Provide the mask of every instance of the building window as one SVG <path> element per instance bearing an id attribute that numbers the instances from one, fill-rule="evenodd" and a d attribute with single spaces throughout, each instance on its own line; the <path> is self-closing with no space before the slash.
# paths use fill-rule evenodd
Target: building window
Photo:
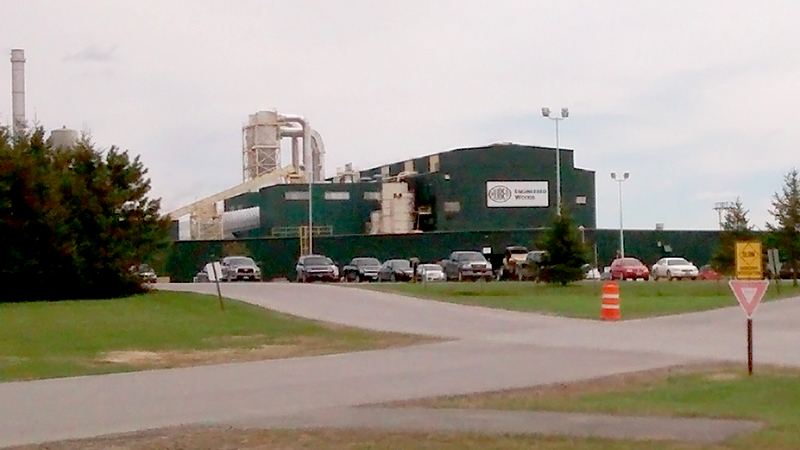
<path id="1" fill-rule="evenodd" d="M 285 200 L 308 200 L 309 198 L 308 191 L 289 191 L 285 192 Z"/>
<path id="2" fill-rule="evenodd" d="M 458 213 L 460 210 L 460 202 L 454 201 L 452 202 L 444 202 L 443 207 L 445 212 L 448 213 Z"/>
<path id="3" fill-rule="evenodd" d="M 364 199 L 367 200 L 380 200 L 381 198 L 381 193 L 377 191 L 366 191 L 368 192 L 364 192 Z"/>
<path id="4" fill-rule="evenodd" d="M 340 191 L 326 191 L 324 195 L 325 200 L 331 200 L 344 201 L 350 199 L 350 193 L 345 191 L 344 192 Z"/>
<path id="5" fill-rule="evenodd" d="M 587 197 L 585 196 L 577 196 L 576 199 L 576 204 L 581 205 L 586 205 L 587 203 Z"/>
<path id="6" fill-rule="evenodd" d="M 439 168 L 439 155 L 437 154 L 438 155 L 433 155 L 429 157 L 429 172 L 438 172 Z"/>

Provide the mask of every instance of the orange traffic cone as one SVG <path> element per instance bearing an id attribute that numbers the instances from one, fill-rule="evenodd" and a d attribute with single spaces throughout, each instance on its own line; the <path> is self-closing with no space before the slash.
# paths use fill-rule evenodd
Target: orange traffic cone
<path id="1" fill-rule="evenodd" d="M 601 320 L 618 321 L 621 317 L 619 298 L 619 287 L 616 283 L 608 282 L 603 285 L 602 301 L 601 316 Z"/>

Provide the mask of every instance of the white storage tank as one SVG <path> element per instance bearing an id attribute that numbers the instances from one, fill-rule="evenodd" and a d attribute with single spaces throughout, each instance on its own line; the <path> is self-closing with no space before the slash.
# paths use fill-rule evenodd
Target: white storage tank
<path id="1" fill-rule="evenodd" d="M 260 111 L 249 116 L 248 122 L 243 128 L 243 168 L 244 182 L 270 172 L 280 167 L 279 117 L 277 111 Z"/>
<path id="2" fill-rule="evenodd" d="M 60 148 L 67 148 L 75 146 L 78 142 L 81 134 L 76 130 L 64 128 L 60 129 L 56 129 L 51 131 L 49 140 L 52 147 L 57 149 Z"/>

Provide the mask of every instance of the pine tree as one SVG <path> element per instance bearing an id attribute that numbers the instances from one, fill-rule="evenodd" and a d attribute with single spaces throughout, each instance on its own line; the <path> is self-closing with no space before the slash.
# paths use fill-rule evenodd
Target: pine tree
<path id="1" fill-rule="evenodd" d="M 755 239 L 755 234 L 750 225 L 747 216 L 749 211 L 744 209 L 742 203 L 738 197 L 733 205 L 725 211 L 719 242 L 711 260 L 711 264 L 718 272 L 730 275 L 735 269 L 735 246 L 737 241 L 746 241 Z"/>
<path id="2" fill-rule="evenodd" d="M 0 129 L 0 248 L 8 249 L 6 256 L 0 260 L 0 281 L 27 286 L 13 297 L 5 296 L 4 301 L 35 299 L 92 298 L 123 295 L 139 290 L 139 280 L 128 269 L 150 258 L 167 239 L 168 220 L 159 216 L 159 200 L 147 198 L 151 183 L 145 176 L 147 171 L 138 158 L 131 159 L 128 154 L 113 147 L 105 152 L 96 150 L 87 138 L 70 148 L 54 149 L 46 142 L 44 129 L 37 127 L 30 134 L 12 138 L 6 129 Z"/>
<path id="3" fill-rule="evenodd" d="M 798 263 L 800 262 L 800 181 L 797 168 L 793 168 L 784 178 L 784 184 L 781 191 L 773 195 L 772 208 L 768 212 L 775 218 L 777 225 L 767 223 L 767 227 L 777 242 L 781 253 L 786 256 L 786 262 L 792 270 L 793 285 L 797 286 Z"/>
<path id="4" fill-rule="evenodd" d="M 541 268 L 542 278 L 549 283 L 559 283 L 563 286 L 570 282 L 582 279 L 583 273 L 583 265 L 587 263 L 585 252 L 571 217 L 564 211 L 561 216 L 557 217 L 551 229 L 546 232 L 541 247 L 547 252 L 542 258 Z"/>

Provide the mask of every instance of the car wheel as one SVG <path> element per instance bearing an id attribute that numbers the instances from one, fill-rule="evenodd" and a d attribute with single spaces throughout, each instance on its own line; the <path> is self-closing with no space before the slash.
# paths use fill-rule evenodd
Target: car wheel
<path id="1" fill-rule="evenodd" d="M 649 276 L 645 276 L 644 275 L 643 280 L 648 281 L 650 277 Z"/>

